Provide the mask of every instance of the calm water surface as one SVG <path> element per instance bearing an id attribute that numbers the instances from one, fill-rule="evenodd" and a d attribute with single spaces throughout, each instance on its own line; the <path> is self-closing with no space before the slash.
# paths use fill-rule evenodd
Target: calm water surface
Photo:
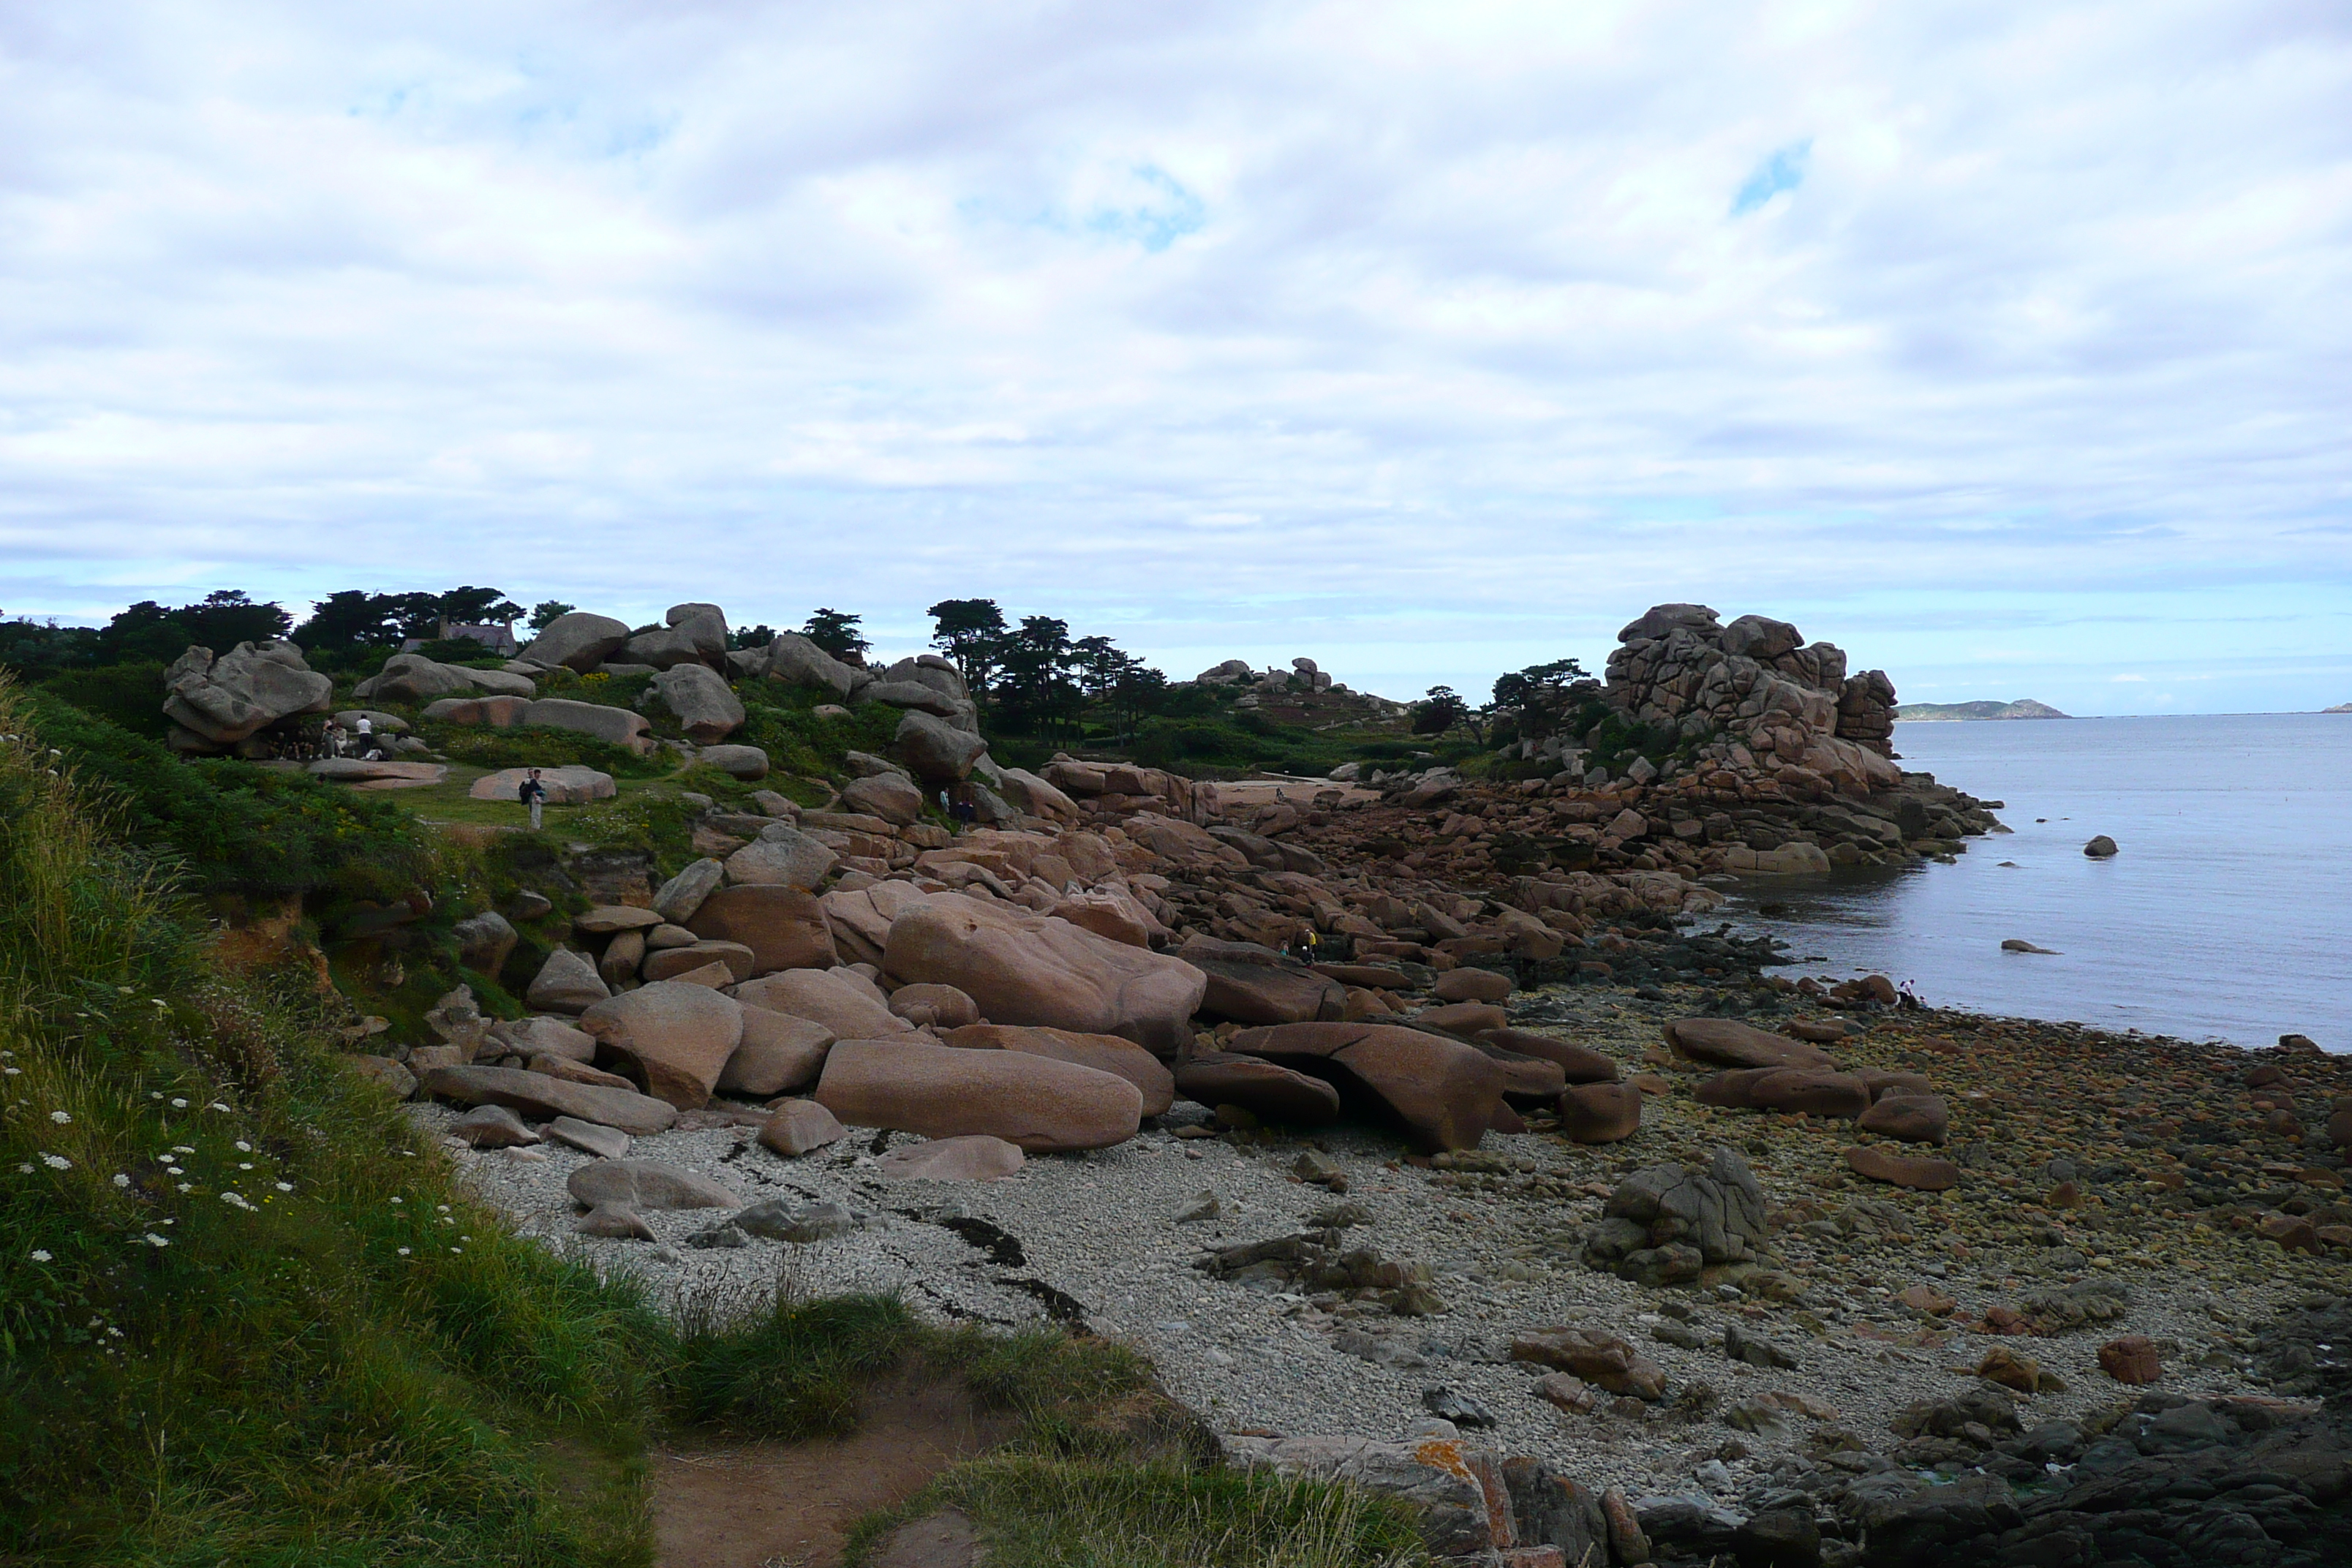
<path id="1" fill-rule="evenodd" d="M 2013 833 L 1973 839 L 1957 863 L 1743 885 L 1734 899 L 1739 923 L 1780 934 L 1805 962 L 1789 973 L 1885 973 L 1934 1005 L 2261 1047 L 2287 1032 L 2305 1033 L 2331 1051 L 2352 1051 L 2352 716 L 2309 714 L 1899 724 L 1894 738 L 1906 767 L 2006 805 L 1995 814 Z M 2106 862 L 2086 859 L 2081 846 L 2100 832 L 2117 839 L 2122 853 Z M 2057 951 L 2058 956 L 2004 954 L 1999 943 L 2015 936 Z M 1759 903 L 1788 905 L 1765 917 Z"/>

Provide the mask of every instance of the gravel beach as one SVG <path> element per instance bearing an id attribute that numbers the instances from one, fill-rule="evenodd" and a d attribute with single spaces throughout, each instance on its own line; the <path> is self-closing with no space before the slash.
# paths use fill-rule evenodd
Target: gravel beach
<path id="1" fill-rule="evenodd" d="M 900 1290 L 927 1313 L 1007 1324 L 1053 1321 L 1131 1343 L 1152 1358 L 1168 1390 L 1225 1433 L 1396 1435 L 1425 1414 L 1423 1394 L 1442 1386 L 1486 1405 L 1506 1450 L 1543 1455 L 1589 1480 L 1645 1493 L 1675 1489 L 1711 1459 L 1717 1490 L 1750 1482 L 1785 1458 L 1894 1449 L 1890 1422 L 1906 1404 L 1963 1393 L 1996 1346 L 2031 1358 L 2042 1373 L 2026 1421 L 2083 1419 L 2136 1394 L 2100 1370 L 2098 1346 L 2128 1332 L 2155 1342 L 2165 1391 L 2200 1398 L 2264 1390 L 2250 1368 L 2252 1328 L 2314 1290 L 2344 1289 L 2346 1250 L 2286 1251 L 2254 1215 L 2341 1223 L 2341 1163 L 2285 1137 L 2273 1112 L 2292 1093 L 2320 1105 L 2352 1090 L 2343 1058 L 2243 1052 L 1919 1009 L 1885 1013 L 1835 1049 L 1843 1065 L 1928 1071 L 1951 1102 L 1959 1186 L 1932 1194 L 1863 1181 L 1844 1165 L 1852 1124 L 1704 1107 L 1690 1095 L 1699 1073 L 1659 1049 L 1660 1026 L 1698 999 L 1569 988 L 1515 998 L 1515 1011 L 1649 1075 L 1644 1130 L 1624 1144 L 1584 1148 L 1547 1131 L 1489 1135 L 1478 1151 L 1424 1161 L 1375 1129 L 1210 1133 L 1204 1109 L 1184 1103 L 1129 1143 L 1084 1153 L 1035 1157 L 1008 1180 L 974 1184 L 885 1179 L 877 1155 L 918 1140 L 863 1131 L 823 1152 L 788 1161 L 757 1144 L 754 1125 L 707 1126 L 635 1140 L 628 1157 L 663 1161 L 721 1182 L 748 1200 L 843 1203 L 860 1222 L 853 1234 L 810 1245 L 690 1246 L 730 1210 L 648 1213 L 656 1243 L 574 1237 L 566 1177 L 591 1158 L 559 1145 L 478 1153 L 448 1140 L 480 1197 L 519 1228 L 605 1271 L 634 1272 L 665 1306 L 853 1290 Z M 1741 1282 L 1651 1289 L 1587 1266 L 1580 1244 L 1616 1183 L 1645 1165 L 1705 1163 L 1717 1145 L 1741 1152 L 1774 1206 L 1770 1255 Z M 1440 1310 L 1407 1318 L 1360 1301 L 1213 1279 L 1197 1265 L 1208 1248 L 1299 1234 L 1341 1200 L 1293 1173 L 1310 1149 L 1336 1164 L 1360 1217 L 1346 1243 L 1428 1268 Z M 1515 1335 L 1567 1324 L 1619 1334 L 1665 1371 L 1664 1398 L 1563 1412 L 1536 1394 L 1542 1366 L 1509 1359 Z M 2036 1290 L 2090 1283 L 2121 1312 L 2056 1334 L 1986 1333 L 1985 1314 Z M 1786 1352 L 1759 1366 L 1726 1356 L 1726 1329 Z M 418 1104 L 418 1124 L 437 1131 L 454 1113 Z"/>

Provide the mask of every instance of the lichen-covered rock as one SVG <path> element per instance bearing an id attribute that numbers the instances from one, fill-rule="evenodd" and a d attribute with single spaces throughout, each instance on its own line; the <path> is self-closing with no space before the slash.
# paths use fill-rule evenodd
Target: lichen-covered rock
<path id="1" fill-rule="evenodd" d="M 1731 1149 L 1717 1147 L 1706 1169 L 1663 1164 L 1634 1172 L 1609 1196 L 1602 1220 L 1587 1230 L 1584 1252 L 1590 1265 L 1631 1279 L 1695 1277 L 1703 1266 L 1754 1261 L 1769 1232 L 1767 1198 L 1743 1158 Z"/>

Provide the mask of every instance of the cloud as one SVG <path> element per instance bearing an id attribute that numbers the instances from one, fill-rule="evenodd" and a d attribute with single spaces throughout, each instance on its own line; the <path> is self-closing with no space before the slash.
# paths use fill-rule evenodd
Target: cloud
<path id="1" fill-rule="evenodd" d="M 1743 183 L 1734 198 L 1729 211 L 1734 217 L 1756 210 L 1781 193 L 1794 191 L 1803 183 L 1811 151 L 1811 138 L 1787 145 L 1770 153 Z"/>
<path id="2" fill-rule="evenodd" d="M 1480 689 L 1496 670 L 1571 652 L 1597 663 L 1616 627 L 1652 602 L 1688 598 L 1789 616 L 1915 689 L 1990 678 L 2044 699 L 2070 682 L 2133 701 L 2114 672 L 2234 671 L 2216 704 L 2325 706 L 2352 615 L 2352 451 L 2341 439 L 2341 373 L 2352 345 L 2352 19 L 2339 8 L 2267 3 L 1814 9 L 1292 3 L 1172 7 L 557 0 L 367 8 L 131 3 L 0 12 L 0 605 L 84 619 L 134 599 L 232 585 L 285 596 L 481 582 L 650 619 L 673 601 L 719 596 L 740 621 L 794 622 L 819 603 L 858 608 L 913 647 L 934 598 L 980 594 L 1108 633 L 1171 668 L 1309 653 L 1355 684 Z"/>

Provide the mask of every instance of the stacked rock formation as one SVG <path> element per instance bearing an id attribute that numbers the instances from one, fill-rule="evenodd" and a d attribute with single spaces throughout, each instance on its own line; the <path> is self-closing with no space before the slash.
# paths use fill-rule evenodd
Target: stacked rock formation
<path id="1" fill-rule="evenodd" d="M 1725 626 L 1706 605 L 1657 605 L 1622 629 L 1608 663 L 1603 699 L 1626 718 L 1646 728 L 1676 731 L 1684 742 L 1706 741 L 1698 754 L 1701 767 L 1782 777 L 1801 794 L 1823 785 L 1851 795 L 1901 784 L 1901 773 L 1891 763 L 1895 698 L 1892 681 L 1879 669 L 1849 676 L 1845 652 L 1827 642 L 1806 643 L 1794 626 L 1759 616 L 1742 616 Z"/>
<path id="2" fill-rule="evenodd" d="M 164 712 L 171 724 L 167 743 L 181 753 L 268 754 L 269 746 L 261 737 L 307 715 L 324 713 L 331 707 L 333 683 L 328 677 L 310 671 L 299 647 L 278 639 L 242 643 L 217 658 L 210 649 L 192 646 L 166 669 Z"/>

